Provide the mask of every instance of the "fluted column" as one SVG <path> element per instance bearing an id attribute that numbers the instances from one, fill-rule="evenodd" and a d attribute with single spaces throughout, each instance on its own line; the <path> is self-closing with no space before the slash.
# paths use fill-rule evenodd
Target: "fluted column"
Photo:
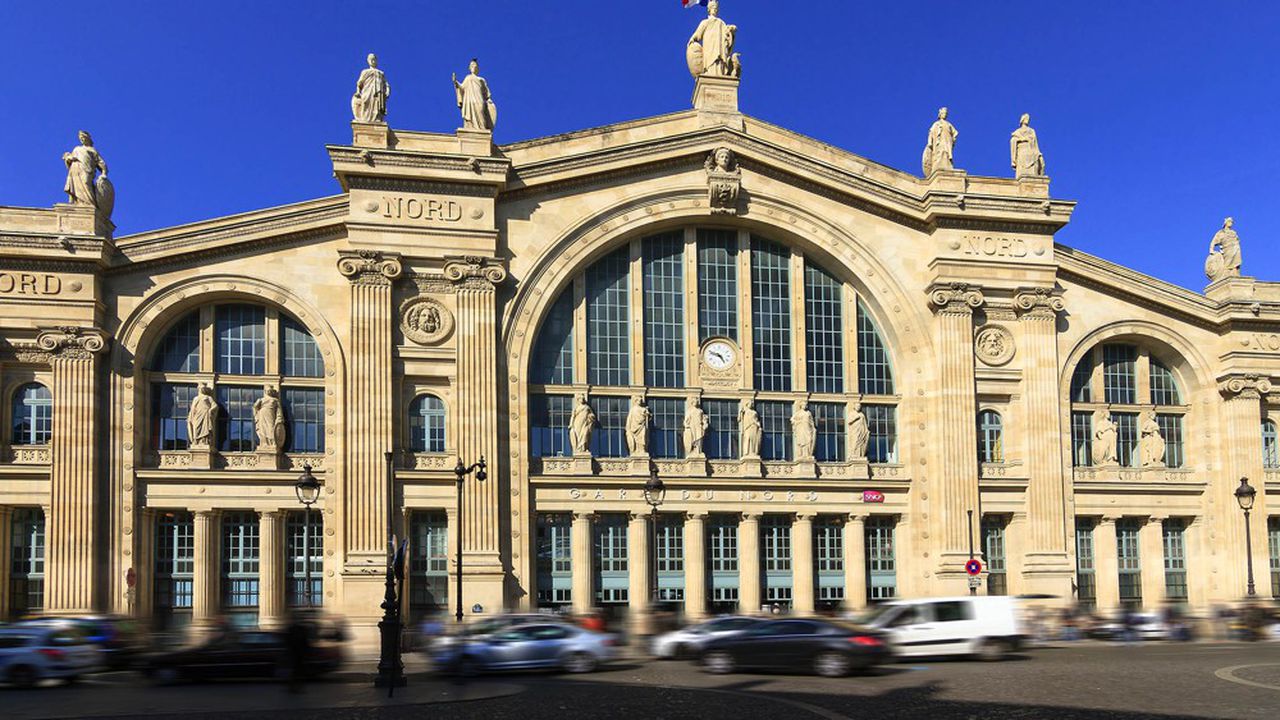
<path id="1" fill-rule="evenodd" d="M 193 523 L 194 527 L 193 546 L 194 557 L 193 572 L 192 623 L 196 626 L 209 625 L 220 612 L 220 551 L 221 537 L 218 511 L 202 510 L 194 513 Z"/>
<path id="2" fill-rule="evenodd" d="M 282 624 L 285 616 L 284 547 L 283 512 L 277 510 L 260 513 L 259 520 L 259 622 L 263 628 L 273 628 Z"/>
<path id="3" fill-rule="evenodd" d="M 629 623 L 633 635 L 645 632 L 647 628 L 647 614 L 650 608 L 653 578 L 652 564 L 657 560 L 650 556 L 652 545 L 649 539 L 649 528 L 653 515 L 641 513 L 631 513 L 628 529 L 628 548 L 627 552 L 629 576 L 628 607 Z"/>
<path id="4" fill-rule="evenodd" d="M 859 610 L 866 606 L 867 592 L 865 529 L 866 516 L 862 514 L 851 514 L 843 529 L 843 565 L 845 578 L 844 599 L 845 610 Z"/>
<path id="5" fill-rule="evenodd" d="M 574 512 L 571 530 L 571 560 L 572 604 L 575 613 L 589 612 L 593 607 L 593 560 L 591 530 L 592 514 Z"/>
<path id="6" fill-rule="evenodd" d="M 11 548 L 13 508 L 6 506 L 0 506 L 0 618 L 8 618 L 10 611 L 9 601 L 12 554 Z"/>
<path id="7" fill-rule="evenodd" d="M 46 517 L 46 542 L 45 611 L 55 614 L 77 613 L 93 611 L 97 578 L 96 547 L 98 441 L 99 437 L 97 359 L 106 346 L 105 336 L 99 331 L 74 327 L 62 327 L 41 332 L 37 339 L 37 345 L 51 355 L 53 405 L 50 482 L 50 512 Z"/>
<path id="8" fill-rule="evenodd" d="M 973 335 L 973 311 L 984 303 L 984 297 L 979 289 L 960 283 L 931 287 L 930 300 L 937 316 L 938 359 L 940 368 L 937 395 L 940 422 L 938 458 L 941 465 L 934 470 L 938 485 L 932 494 L 934 509 L 932 522 L 939 552 L 938 576 L 952 581 L 951 589 L 958 591 L 965 579 L 963 567 L 968 558 L 969 537 L 967 511 L 978 512 L 978 467 L 975 449 L 976 413 Z"/>
<path id="9" fill-rule="evenodd" d="M 684 612 L 686 620 L 693 621 L 703 618 L 706 612 L 706 590 L 707 582 L 706 569 L 705 524 L 707 517 L 706 513 L 691 513 L 686 516 L 683 535 L 684 599 Z"/>
<path id="10" fill-rule="evenodd" d="M 759 514 L 743 513 L 738 525 L 739 610 L 743 613 L 755 614 L 759 612 L 761 607 L 761 575 L 759 541 Z"/>
<path id="11" fill-rule="evenodd" d="M 1117 529 L 1116 524 L 1119 518 L 1114 516 L 1106 516 L 1094 527 L 1093 534 L 1096 595 L 1096 605 L 1100 612 L 1113 612 L 1119 605 L 1119 583 Z"/>
<path id="12" fill-rule="evenodd" d="M 815 588 L 813 546 L 813 515 L 800 513 L 796 515 L 791 527 L 791 553 L 793 611 L 802 614 L 812 614 L 815 610 Z"/>
<path id="13" fill-rule="evenodd" d="M 1029 528 L 1027 512 L 1014 512 L 1010 518 L 1006 527 L 1005 558 L 1008 594 L 1015 596 L 1031 592 L 1027 587 L 1030 583 L 1026 575 L 1026 558 L 1029 553 Z M 1069 588 L 1061 597 L 1071 597 Z"/>
<path id="14" fill-rule="evenodd" d="M 136 581 L 130 604 L 133 616 L 140 618 L 149 618 L 153 615 L 155 588 L 154 582 L 155 566 L 156 522 L 156 511 L 151 508 L 142 508 L 138 513 L 135 535 L 136 539 L 134 561 L 133 565 Z"/>
<path id="15" fill-rule="evenodd" d="M 1158 611 L 1164 603 L 1166 588 L 1164 570 L 1163 545 L 1163 516 L 1150 516 L 1140 529 L 1139 540 L 1142 598 L 1144 609 L 1148 611 Z"/>
<path id="16" fill-rule="evenodd" d="M 338 270 L 351 281 L 351 318 L 348 391 L 347 472 L 343 489 L 346 549 L 349 563 L 355 554 L 382 559 L 385 555 L 389 514 L 389 503 L 384 453 L 393 449 L 392 428 L 394 409 L 392 394 L 392 283 L 402 272 L 400 259 L 370 251 L 355 253 L 343 253 L 338 262 Z"/>
<path id="17" fill-rule="evenodd" d="M 1245 596 L 1247 587 L 1247 554 L 1243 513 L 1234 495 L 1241 478 L 1246 478 L 1257 493 L 1250 517 L 1255 580 L 1259 596 L 1266 596 L 1269 577 L 1266 523 L 1268 504 L 1262 458 L 1260 427 L 1262 410 L 1261 398 L 1272 390 L 1270 379 L 1255 375 L 1233 375 L 1220 380 L 1219 390 L 1223 397 L 1221 429 L 1217 434 L 1223 456 L 1224 477 L 1213 480 L 1212 490 L 1213 502 L 1207 506 L 1209 543 L 1218 580 L 1211 592 L 1211 600 L 1235 601 Z"/>

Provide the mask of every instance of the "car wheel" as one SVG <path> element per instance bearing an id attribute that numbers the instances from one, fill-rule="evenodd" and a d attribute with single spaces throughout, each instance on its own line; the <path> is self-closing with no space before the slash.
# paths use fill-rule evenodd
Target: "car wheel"
<path id="1" fill-rule="evenodd" d="M 682 643 L 675 646 L 672 656 L 675 659 L 686 659 L 692 656 L 692 652 L 690 646 L 684 643 Z"/>
<path id="2" fill-rule="evenodd" d="M 817 674 L 826 677 L 842 677 L 848 674 L 850 667 L 850 660 L 845 654 L 833 651 L 820 653 L 814 660 L 814 669 Z"/>
<path id="3" fill-rule="evenodd" d="M 588 653 L 582 652 L 576 652 L 569 655 L 565 660 L 563 664 L 566 671 L 572 673 L 585 673 L 593 671 L 596 667 L 597 663 L 596 659 Z"/>
<path id="4" fill-rule="evenodd" d="M 713 651 L 706 654 L 703 659 L 703 664 L 706 670 L 714 674 L 728 674 L 733 672 L 736 668 L 736 664 L 733 658 L 729 653 L 722 651 Z"/>
<path id="5" fill-rule="evenodd" d="M 150 675 L 152 680 L 158 684 L 167 685 L 176 683 L 180 678 L 180 673 L 176 668 L 168 666 L 157 668 L 151 671 Z"/>
<path id="6" fill-rule="evenodd" d="M 989 639 L 985 639 L 979 642 L 976 654 L 979 660 L 990 662 L 1002 660 L 1006 653 L 1006 648 L 1005 644 L 997 640 Z"/>
<path id="7" fill-rule="evenodd" d="M 21 688 L 29 688 L 35 685 L 38 678 L 38 674 L 34 668 L 29 666 L 22 665 L 11 668 L 7 674 L 8 680 L 12 685 Z"/>

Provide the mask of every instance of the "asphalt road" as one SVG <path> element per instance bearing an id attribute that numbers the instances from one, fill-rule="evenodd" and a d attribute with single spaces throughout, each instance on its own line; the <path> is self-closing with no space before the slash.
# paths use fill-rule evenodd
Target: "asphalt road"
<path id="1" fill-rule="evenodd" d="M 868 675 L 837 679 L 781 674 L 708 675 L 687 662 L 628 662 L 590 675 L 522 674 L 459 683 L 425 674 L 412 674 L 410 684 L 390 700 L 351 673 L 340 679 L 312 684 L 302 694 L 289 694 L 280 686 L 263 682 L 151 688 L 125 673 L 106 676 L 72 687 L 50 687 L 26 691 L 0 690 L 0 714 L 7 718 L 146 716 L 190 720 L 269 717 L 278 720 L 320 717 L 342 719 L 431 717 L 445 719 L 521 720 L 590 718 L 747 719 L 775 716 L 787 720 L 877 718 L 1229 718 L 1280 718 L 1280 644 L 1152 644 L 1130 647 L 1091 644 L 1033 650 L 1022 657 L 1001 662 L 935 661 L 890 665 Z"/>

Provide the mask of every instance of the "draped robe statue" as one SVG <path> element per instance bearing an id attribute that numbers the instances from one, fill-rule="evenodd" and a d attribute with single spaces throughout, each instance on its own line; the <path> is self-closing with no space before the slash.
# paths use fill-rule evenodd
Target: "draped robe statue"
<path id="1" fill-rule="evenodd" d="M 939 109 L 938 118 L 930 128 L 926 147 L 923 153 L 922 161 L 923 175 L 927 178 L 937 171 L 954 169 L 954 148 L 958 133 L 954 126 L 947 121 L 948 109 L 944 107 Z"/>
<path id="2" fill-rule="evenodd" d="M 1106 410 L 1096 410 L 1093 416 L 1093 437 L 1092 456 L 1093 464 L 1097 466 L 1115 464 L 1117 460 L 1117 427 Z"/>
<path id="3" fill-rule="evenodd" d="M 594 412 L 588 403 L 586 393 L 579 393 L 575 399 L 575 406 L 571 415 L 569 426 L 569 432 L 572 451 L 575 455 L 583 455 L 590 454 L 590 443 L 592 431 L 597 422 Z"/>
<path id="4" fill-rule="evenodd" d="M 63 190 L 68 194 L 68 203 L 93 206 L 102 217 L 109 219 L 113 209 L 114 199 L 114 191 L 107 177 L 107 165 L 95 147 L 90 133 L 82 130 L 78 134 L 80 145 L 63 154 L 62 158 L 67 168 L 67 175 Z"/>
<path id="5" fill-rule="evenodd" d="M 652 412 L 646 406 L 643 396 L 636 395 L 631 397 L 631 404 L 626 421 L 626 440 L 629 452 L 633 456 L 647 454 L 647 435 Z"/>
<path id="6" fill-rule="evenodd" d="M 464 129 L 485 130 L 491 131 L 495 128 L 497 111 L 486 82 L 478 73 L 479 66 L 477 59 L 472 59 L 469 65 L 469 75 L 460 83 L 454 74 L 453 80 L 457 102 L 462 114 Z"/>
<path id="7" fill-rule="evenodd" d="M 1012 133 L 1010 141 L 1011 162 L 1017 178 L 1032 176 L 1043 176 L 1045 172 L 1045 165 L 1044 158 L 1039 148 L 1036 132 L 1029 125 L 1030 115 L 1024 113 L 1021 117 L 1019 127 Z"/>
<path id="8" fill-rule="evenodd" d="M 367 123 L 384 123 L 390 88 L 383 71 L 378 69 L 376 54 L 370 53 L 367 57 L 368 67 L 362 71 L 357 81 L 356 90 L 351 99 L 353 117 L 355 121 Z"/>
<path id="9" fill-rule="evenodd" d="M 866 417 L 862 411 L 860 402 L 854 402 L 851 406 L 847 423 L 849 431 L 849 450 L 848 455 L 851 460 L 865 459 L 869 442 L 869 429 Z"/>
<path id="10" fill-rule="evenodd" d="M 700 457 L 704 454 L 703 443 L 710 422 L 709 418 L 701 408 L 699 398 L 695 397 L 687 398 L 683 426 L 683 439 L 687 457 Z"/>
<path id="11" fill-rule="evenodd" d="M 1141 458 L 1143 467 L 1160 467 L 1165 465 L 1166 442 L 1162 435 L 1154 410 L 1148 410 L 1142 413 L 1140 426 L 1141 436 Z"/>
<path id="12" fill-rule="evenodd" d="M 815 453 L 816 433 L 816 424 L 807 402 L 801 402 L 791 418 L 792 429 L 795 446 L 795 459 L 799 461 L 813 461 Z"/>
<path id="13" fill-rule="evenodd" d="M 1234 223 L 1233 218 L 1229 217 L 1224 220 L 1223 227 L 1215 233 L 1210 243 L 1208 259 L 1205 264 L 1205 272 L 1211 282 L 1230 277 L 1239 277 L 1241 273 L 1242 260 L 1240 242 L 1238 235 L 1233 228 Z"/>
<path id="14" fill-rule="evenodd" d="M 752 400 L 746 398 L 740 402 L 739 417 L 740 445 L 742 459 L 759 459 L 762 430 L 758 412 L 754 409 Z"/>
<path id="15" fill-rule="evenodd" d="M 255 401 L 253 408 L 253 414 L 259 450 L 276 451 L 283 447 L 285 440 L 285 421 L 282 405 L 278 396 L 278 392 L 274 387 L 266 386 L 262 397 Z"/>
<path id="16" fill-rule="evenodd" d="M 189 445 L 190 449 L 208 449 L 213 443 L 213 437 L 220 409 L 213 397 L 211 388 L 206 384 L 202 384 L 199 388 L 197 395 L 191 402 L 187 417 Z"/>
<path id="17" fill-rule="evenodd" d="M 687 44 L 687 60 L 690 72 L 696 77 L 701 75 L 725 77 L 740 77 L 740 59 L 738 54 L 733 52 L 737 27 L 726 23 L 718 17 L 719 4 L 717 0 L 711 0 L 708 4 L 708 17 L 699 24 Z"/>

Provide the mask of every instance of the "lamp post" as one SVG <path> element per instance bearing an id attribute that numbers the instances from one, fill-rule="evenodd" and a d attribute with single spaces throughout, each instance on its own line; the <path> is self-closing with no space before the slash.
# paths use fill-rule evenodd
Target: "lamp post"
<path id="1" fill-rule="evenodd" d="M 463 487 L 465 476 L 473 472 L 477 481 L 482 482 L 486 480 L 487 476 L 485 459 L 482 455 L 478 462 L 468 466 L 464 464 L 459 456 L 454 471 L 457 478 L 456 482 L 457 492 L 457 513 L 456 574 L 456 622 L 461 623 L 463 619 L 463 600 L 462 595 L 463 573 L 463 554 L 462 529 L 464 525 L 463 506 Z"/>
<path id="2" fill-rule="evenodd" d="M 658 573 L 657 567 L 658 519 L 658 509 L 662 505 L 665 495 L 665 484 L 658 475 L 656 467 L 651 469 L 649 478 L 645 484 L 643 493 L 646 502 L 651 508 L 650 520 L 651 528 L 651 565 L 650 574 L 652 609 L 656 609 L 659 602 Z"/>
<path id="3" fill-rule="evenodd" d="M 299 500 L 304 506 L 305 517 L 303 546 L 304 560 L 304 600 L 306 608 L 310 610 L 313 606 L 311 575 L 312 552 L 311 543 L 311 507 L 318 499 L 320 491 L 320 484 L 313 474 L 311 464 L 304 464 L 302 473 L 294 487 Z"/>
<path id="4" fill-rule="evenodd" d="M 1247 595 L 1251 601 L 1256 596 L 1253 569 L 1250 524 L 1250 512 L 1254 504 L 1256 494 L 1256 490 L 1250 486 L 1246 477 L 1241 477 L 1239 486 L 1234 493 L 1238 503 L 1244 513 L 1246 541 L 1247 569 Z"/>

